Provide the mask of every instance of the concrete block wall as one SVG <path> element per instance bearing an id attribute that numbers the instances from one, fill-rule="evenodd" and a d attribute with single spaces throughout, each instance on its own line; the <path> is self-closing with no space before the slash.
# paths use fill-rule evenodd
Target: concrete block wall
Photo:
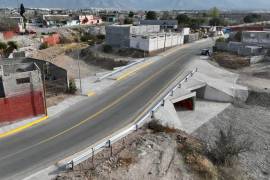
<path id="1" fill-rule="evenodd" d="M 140 26 L 122 25 L 114 25 L 110 26 L 106 26 L 106 44 L 110 45 L 114 47 L 122 47 L 129 48 L 130 46 L 130 38 L 132 34 L 138 35 L 142 35 L 148 33 L 159 32 L 160 30 L 160 26 L 155 25 L 147 26 Z"/>
<path id="2" fill-rule="evenodd" d="M 242 34 L 242 43 L 248 44 L 251 45 L 255 45 L 262 46 L 268 48 L 270 48 L 270 32 L 266 31 L 244 31 Z"/>
<path id="3" fill-rule="evenodd" d="M 0 32 L 0 41 L 4 41 L 4 36 L 2 32 Z"/>
<path id="4" fill-rule="evenodd" d="M 184 41 L 186 43 L 191 43 L 195 41 L 199 40 L 199 33 L 192 33 L 194 34 L 185 35 L 184 38 L 185 38 Z"/>
<path id="5" fill-rule="evenodd" d="M 139 49 L 143 51 L 151 52 L 159 50 L 165 48 L 165 47 L 168 48 L 175 46 L 184 44 L 183 43 L 183 36 L 180 34 L 172 33 L 168 33 L 165 38 L 165 34 L 149 35 L 150 36 L 133 35 L 131 36 L 130 45 L 131 48 Z"/>
<path id="6" fill-rule="evenodd" d="M 0 122 L 10 122 L 14 121 L 43 114 L 45 113 L 44 101 L 43 86 L 42 80 L 41 73 L 37 70 L 22 72 L 17 72 L 15 67 L 13 69 L 9 67 L 7 70 L 8 71 L 7 75 L 1 75 L 1 85 L 3 90 L 3 94 L 1 95 L 0 102 Z"/>
<path id="7" fill-rule="evenodd" d="M 47 61 L 37 59 L 29 58 L 17 58 L 15 59 L 6 59 L 4 60 L 4 64 L 22 64 L 35 63 L 39 68 L 41 73 L 45 72 L 45 76 L 46 82 L 58 81 L 57 84 L 57 85 L 60 89 L 60 86 L 63 92 L 64 92 L 67 90 L 68 86 L 68 81 L 67 72 L 66 70 L 51 63 Z"/>
<path id="8" fill-rule="evenodd" d="M 43 90 L 43 86 L 40 72 L 38 71 L 29 71 L 31 72 L 26 72 L 11 74 L 8 76 L 3 76 L 2 78 L 4 89 L 5 95 L 6 97 L 10 97 L 22 94 L 26 94 L 32 92 L 42 92 Z M 30 83 L 19 83 L 16 81 L 23 78 L 28 78 L 30 79 Z"/>
<path id="9" fill-rule="evenodd" d="M 114 47 L 129 47 L 130 41 L 129 42 L 130 34 L 130 26 L 107 26 L 106 29 L 106 44 L 110 45 Z"/>
<path id="10" fill-rule="evenodd" d="M 217 50 L 222 51 L 226 51 L 237 54 L 243 56 L 256 56 L 261 55 L 266 53 L 265 50 L 259 47 L 252 46 L 248 46 L 240 42 L 228 42 L 230 43 L 222 42 L 216 42 L 215 47 Z"/>

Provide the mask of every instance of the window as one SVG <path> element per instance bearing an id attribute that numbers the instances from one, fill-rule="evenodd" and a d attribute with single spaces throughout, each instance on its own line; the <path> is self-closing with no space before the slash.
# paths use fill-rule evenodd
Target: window
<path id="1" fill-rule="evenodd" d="M 28 77 L 24 78 L 16 79 L 17 84 L 23 84 L 30 83 L 30 77 Z"/>

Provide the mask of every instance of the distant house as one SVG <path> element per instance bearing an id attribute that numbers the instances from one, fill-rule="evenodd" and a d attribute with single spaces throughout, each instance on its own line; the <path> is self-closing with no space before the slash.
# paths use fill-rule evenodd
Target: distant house
<path id="1" fill-rule="evenodd" d="M 266 48 L 270 48 L 270 31 L 243 31 L 242 34 L 242 43 L 249 45 L 253 45 L 260 46 Z"/>
<path id="2" fill-rule="evenodd" d="M 184 42 L 184 37 L 182 34 L 178 33 L 168 32 L 170 33 L 160 32 L 160 26 L 158 25 L 142 25 L 138 26 L 126 25 L 112 25 L 106 27 L 106 44 L 110 45 L 114 47 L 127 48 L 131 48 L 140 50 L 146 52 L 150 54 L 164 49 L 183 44 Z"/>
<path id="3" fill-rule="evenodd" d="M 77 16 L 63 15 L 43 15 L 43 19 L 44 21 L 46 26 L 67 26 L 84 25 L 95 25 L 100 24 L 102 23 L 102 19 L 98 17 L 96 17 L 92 15 L 81 15 Z"/>
<path id="4" fill-rule="evenodd" d="M 17 16 L 15 17 L 1 17 L 0 20 L 0 30 L 2 38 L 0 36 L 0 38 L 5 40 L 10 39 L 17 33 L 21 33 L 25 32 L 25 29 L 23 27 L 23 18 L 21 17 L 17 17 Z"/>
<path id="5" fill-rule="evenodd" d="M 58 26 L 56 27 L 63 26 L 67 26 L 78 25 L 79 23 L 79 21 L 68 15 L 43 15 L 43 20 L 45 25 L 48 26 Z"/>
<path id="6" fill-rule="evenodd" d="M 140 25 L 159 25 L 161 29 L 168 30 L 177 30 L 178 26 L 178 21 L 176 20 L 141 20 L 140 23 Z"/>
<path id="7" fill-rule="evenodd" d="M 149 26 L 141 26 L 123 25 L 109 25 L 111 26 L 106 26 L 106 44 L 116 47 L 126 48 L 130 47 L 130 41 L 131 35 L 135 34 L 138 35 L 142 35 L 146 33 L 155 33 L 160 32 L 160 26 L 155 25 Z"/>
<path id="8" fill-rule="evenodd" d="M 184 43 L 184 37 L 182 34 L 173 32 L 160 32 L 158 33 L 146 33 L 143 35 L 132 35 L 130 41 L 130 47 L 136 49 L 146 52 L 150 54 L 153 54 L 159 51 L 176 46 L 181 45 Z"/>
<path id="9" fill-rule="evenodd" d="M 117 22 L 117 18 L 118 19 L 115 15 L 108 15 L 104 18 L 106 18 L 106 22 L 110 22 L 113 23 Z"/>
<path id="10" fill-rule="evenodd" d="M 102 23 L 102 19 L 98 17 L 96 17 L 92 15 L 81 15 L 78 17 L 80 24 L 81 25 L 97 25 Z"/>

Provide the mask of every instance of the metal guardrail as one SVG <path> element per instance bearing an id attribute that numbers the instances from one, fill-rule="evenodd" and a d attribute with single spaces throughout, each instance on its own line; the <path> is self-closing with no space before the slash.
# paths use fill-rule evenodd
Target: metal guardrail
<path id="1" fill-rule="evenodd" d="M 145 58 L 139 61 L 134 62 L 125 66 L 121 67 L 114 71 L 110 73 L 104 75 L 100 77 L 95 81 L 98 82 L 104 79 L 113 75 L 122 71 L 135 65 L 143 62 L 147 60 Z"/>
<path id="2" fill-rule="evenodd" d="M 87 151 L 70 161 L 66 164 L 66 169 L 72 169 L 77 165 L 90 158 L 94 156 L 94 154 L 99 152 L 105 148 L 111 147 L 112 144 L 117 141 L 131 133 L 137 130 L 144 125 L 145 120 L 150 117 L 154 119 L 154 114 L 160 107 L 165 105 L 165 101 L 171 96 L 173 96 L 174 92 L 179 88 L 181 88 L 183 83 L 187 82 L 189 78 L 191 78 L 198 70 L 198 68 L 196 68 L 183 78 L 177 85 L 170 89 L 168 93 L 162 97 L 160 101 L 138 121 L 136 122 L 131 126 L 112 137 L 107 140 L 105 140 L 94 147 L 91 148 L 91 150 Z"/>

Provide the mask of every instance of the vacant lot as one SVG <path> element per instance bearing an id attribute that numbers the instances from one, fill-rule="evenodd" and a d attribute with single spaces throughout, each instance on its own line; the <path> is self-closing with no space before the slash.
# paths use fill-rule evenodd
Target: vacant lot
<path id="1" fill-rule="evenodd" d="M 218 53 L 214 53 L 212 57 L 212 60 L 216 62 L 221 66 L 227 68 L 234 69 L 238 69 L 244 67 L 246 67 L 250 65 L 249 60 L 245 57 L 240 56 L 224 52 L 216 52 Z"/>

